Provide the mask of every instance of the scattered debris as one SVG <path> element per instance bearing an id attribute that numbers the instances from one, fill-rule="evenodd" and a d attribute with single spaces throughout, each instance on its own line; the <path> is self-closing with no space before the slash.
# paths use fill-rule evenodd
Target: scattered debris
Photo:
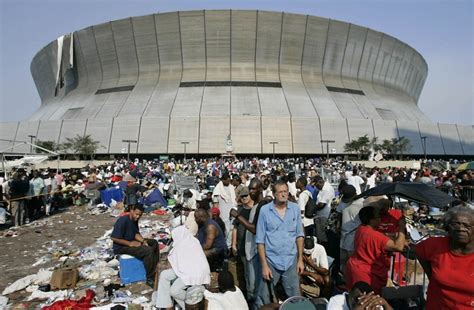
<path id="1" fill-rule="evenodd" d="M 96 295 L 91 301 L 91 306 L 97 306 L 92 309 L 108 309 L 120 305 L 133 309 L 152 309 L 151 296 L 154 290 L 142 281 L 124 286 L 120 283 L 119 272 L 119 259 L 113 254 L 111 237 L 112 227 L 97 237 L 95 242 L 91 245 L 86 247 L 78 247 L 69 235 L 50 234 L 51 228 L 69 223 L 70 216 L 78 226 L 71 228 L 78 234 L 87 233 L 91 230 L 92 224 L 83 225 L 85 218 L 72 212 L 64 212 L 68 217 L 58 219 L 54 221 L 50 218 L 36 221 L 22 227 L 32 227 L 27 231 L 11 229 L 3 235 L 13 237 L 22 234 L 32 233 L 37 236 L 41 235 L 45 238 L 38 246 L 26 248 L 20 252 L 26 256 L 31 255 L 32 248 L 36 257 L 32 267 L 43 266 L 38 272 L 19 279 L 7 286 L 0 297 L 0 308 L 7 307 L 18 309 L 41 308 L 60 304 L 79 303 L 86 295 L 87 290 L 92 292 Z M 168 244 L 170 239 L 169 220 L 172 216 L 172 212 L 165 210 L 158 215 L 151 213 L 140 221 L 140 232 L 146 238 L 153 238 L 157 240 L 164 254 L 168 251 Z M 58 290 L 51 283 L 53 271 L 59 267 L 66 268 L 66 267 L 77 268 L 79 278 L 74 288 Z M 110 210 L 119 210 L 103 205 L 86 208 L 88 214 L 97 214 L 110 213 Z M 51 236 L 58 239 L 51 240 Z M 23 299 L 17 298 L 24 295 Z"/>

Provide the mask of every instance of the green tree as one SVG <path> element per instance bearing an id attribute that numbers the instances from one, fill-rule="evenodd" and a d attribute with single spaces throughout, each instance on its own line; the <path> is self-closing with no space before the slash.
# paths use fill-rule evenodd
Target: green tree
<path id="1" fill-rule="evenodd" d="M 371 142 L 372 142 L 368 137 L 368 135 L 364 135 L 345 144 L 344 147 L 345 152 L 354 153 L 358 154 L 357 155 L 358 159 L 360 159 L 364 156 L 367 156 L 370 150 Z"/>
<path id="2" fill-rule="evenodd" d="M 344 151 L 348 153 L 352 153 L 356 152 L 356 142 L 357 141 L 353 140 L 349 142 L 344 145 Z"/>
<path id="3" fill-rule="evenodd" d="M 53 141 L 47 140 L 48 141 L 37 140 L 35 144 L 38 146 L 51 151 L 56 151 L 58 147 L 58 144 Z M 36 152 L 39 153 L 47 153 L 47 152 L 39 148 L 36 148 Z"/>
<path id="4" fill-rule="evenodd" d="M 403 154 L 407 153 L 411 148 L 411 144 L 409 139 L 403 136 L 402 136 L 398 138 L 400 139 L 396 139 L 396 150 L 397 152 L 400 156 L 400 160 L 404 159 L 403 158 Z"/>
<path id="5" fill-rule="evenodd" d="M 397 140 L 398 139 L 394 138 L 390 140 L 386 139 L 384 139 L 380 145 L 380 150 L 387 155 L 395 157 L 396 152 L 395 147 Z"/>
<path id="6" fill-rule="evenodd" d="M 99 141 L 95 141 L 90 135 L 81 136 L 77 135 L 72 138 L 66 138 L 66 142 L 61 145 L 61 149 L 67 154 L 72 154 L 76 160 L 80 159 L 81 154 L 86 157 L 90 157 L 90 159 L 93 159 L 96 152 L 100 145 Z"/>
<path id="7" fill-rule="evenodd" d="M 401 138 L 393 138 L 389 140 L 386 139 L 382 141 L 382 144 L 378 145 L 379 150 L 380 150 L 384 153 L 391 156 L 395 160 L 397 155 L 399 155 L 401 160 L 403 159 L 403 155 L 411 149 L 411 145 L 409 139 L 403 136 L 399 137 Z"/>

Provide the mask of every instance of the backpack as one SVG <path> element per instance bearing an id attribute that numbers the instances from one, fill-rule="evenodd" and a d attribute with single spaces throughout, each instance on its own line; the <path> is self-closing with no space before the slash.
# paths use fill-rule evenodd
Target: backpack
<path id="1" fill-rule="evenodd" d="M 315 201 L 314 200 L 310 198 L 307 202 L 305 206 L 304 215 L 304 217 L 309 218 L 314 218 L 316 215 L 317 210 Z"/>

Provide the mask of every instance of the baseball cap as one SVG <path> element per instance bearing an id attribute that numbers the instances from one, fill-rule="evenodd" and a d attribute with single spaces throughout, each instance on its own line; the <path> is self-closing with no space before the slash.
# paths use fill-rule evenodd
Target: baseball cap
<path id="1" fill-rule="evenodd" d="M 219 216 L 220 216 L 220 211 L 218 207 L 212 207 L 211 210 L 212 215 Z"/>

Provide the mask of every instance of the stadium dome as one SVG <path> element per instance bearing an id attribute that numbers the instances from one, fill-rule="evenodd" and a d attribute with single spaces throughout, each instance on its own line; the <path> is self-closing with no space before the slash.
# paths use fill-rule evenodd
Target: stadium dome
<path id="1" fill-rule="evenodd" d="M 432 123 L 418 107 L 417 103 L 428 73 L 426 61 L 416 50 L 394 37 L 362 26 L 320 17 L 278 12 L 231 10 L 205 10 L 162 13 L 128 18 L 91 26 L 60 37 L 47 45 L 36 54 L 31 64 L 31 72 L 42 102 L 41 107 L 26 121 L 0 124 L 1 139 L 28 140 L 28 135 L 61 143 L 77 134 L 89 134 L 102 145 L 98 153 L 121 154 L 127 139 L 136 140 L 131 153 L 146 154 L 182 153 L 184 141 L 189 154 L 219 154 L 224 152 L 226 140 L 230 134 L 235 154 L 270 154 L 274 145 L 275 152 L 281 154 L 319 154 L 327 152 L 321 140 L 334 140 L 330 147 L 334 153 L 343 154 L 344 144 L 360 136 L 378 137 L 379 141 L 403 136 L 411 140 L 410 154 L 423 154 L 422 137 L 427 137 L 426 152 L 433 155 L 474 155 L 473 126 Z"/>

